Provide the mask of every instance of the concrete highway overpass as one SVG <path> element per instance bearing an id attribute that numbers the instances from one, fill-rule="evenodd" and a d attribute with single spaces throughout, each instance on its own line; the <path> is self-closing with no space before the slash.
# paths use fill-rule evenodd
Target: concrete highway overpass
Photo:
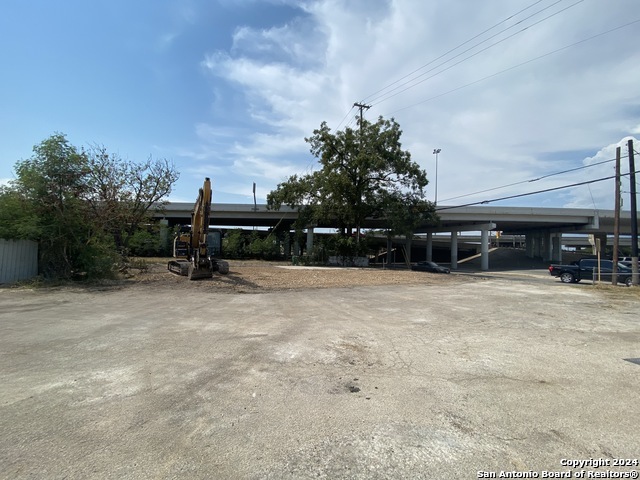
<path id="1" fill-rule="evenodd" d="M 452 268 L 457 268 L 458 235 L 463 232 L 479 232 L 482 270 L 488 269 L 489 231 L 499 231 L 503 234 L 524 236 L 527 255 L 549 261 L 562 262 L 563 234 L 571 234 L 574 244 L 576 235 L 590 235 L 598 239 L 602 250 L 614 232 L 614 210 L 604 210 L 563 208 L 514 207 L 475 206 L 467 207 L 439 206 L 438 211 L 441 221 L 437 227 L 425 225 L 417 229 L 416 234 L 424 238 L 429 259 L 435 233 L 445 232 L 449 234 Z M 298 217 L 297 210 L 284 206 L 278 211 L 268 210 L 265 204 L 213 204 L 211 211 L 211 227 L 281 227 L 287 230 Z M 190 224 L 193 204 L 175 202 L 166 205 L 163 212 L 156 215 L 170 225 L 181 224 Z M 626 236 L 631 236 L 631 213 L 623 210 L 620 221 L 620 234 Z M 335 224 L 327 223 L 307 228 L 307 244 L 312 246 L 314 228 L 336 228 Z M 363 228 L 382 228 L 384 224 L 378 219 L 368 219 Z"/>

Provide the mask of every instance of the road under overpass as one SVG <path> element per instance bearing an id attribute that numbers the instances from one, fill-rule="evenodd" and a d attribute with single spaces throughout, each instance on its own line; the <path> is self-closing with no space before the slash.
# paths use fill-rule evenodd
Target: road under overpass
<path id="1" fill-rule="evenodd" d="M 603 250 L 614 231 L 614 210 L 602 210 L 565 208 L 511 207 L 479 206 L 463 207 L 440 206 L 437 211 L 441 221 L 438 226 L 423 225 L 414 232 L 425 241 L 427 258 L 430 260 L 434 239 L 441 240 L 443 235 L 448 236 L 451 254 L 451 268 L 457 268 L 458 243 L 460 235 L 466 232 L 479 234 L 481 261 L 481 269 L 489 270 L 490 232 L 500 232 L 504 235 L 517 235 L 523 237 L 526 251 L 528 256 L 558 263 L 562 261 L 563 234 L 570 234 L 573 244 L 577 236 L 584 236 L 585 241 L 594 241 Z M 269 210 L 265 204 L 212 204 L 210 223 L 212 227 L 279 227 L 283 229 L 290 229 L 299 216 L 296 209 L 284 207 L 277 211 Z M 155 214 L 168 225 L 190 224 L 193 204 L 173 202 L 166 205 L 163 212 Z M 620 218 L 620 234 L 627 237 L 631 235 L 631 212 L 623 211 Z M 337 228 L 336 224 L 328 223 L 313 225 L 307 227 L 307 250 L 313 245 L 314 230 L 320 228 Z M 384 223 L 379 219 L 368 219 L 362 227 L 372 229 L 384 228 Z"/>

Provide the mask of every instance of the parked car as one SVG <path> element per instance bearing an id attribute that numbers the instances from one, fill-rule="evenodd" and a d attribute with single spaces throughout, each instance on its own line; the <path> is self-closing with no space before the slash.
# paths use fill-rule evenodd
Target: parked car
<path id="1" fill-rule="evenodd" d="M 560 278 L 563 283 L 576 283 L 584 279 L 589 280 L 597 280 L 597 273 L 598 263 L 597 259 L 582 259 L 570 265 L 549 265 L 549 275 Z M 600 260 L 600 279 L 604 282 L 611 282 L 613 275 L 613 262 L 610 260 Z M 632 270 L 621 264 L 618 264 L 617 277 L 617 282 L 631 287 L 632 281 Z"/>
<path id="2" fill-rule="evenodd" d="M 450 269 L 446 267 L 441 266 L 434 262 L 430 261 L 423 261 L 416 264 L 412 266 L 411 269 L 417 271 L 425 271 L 435 273 L 443 273 L 448 274 L 450 273 Z"/>

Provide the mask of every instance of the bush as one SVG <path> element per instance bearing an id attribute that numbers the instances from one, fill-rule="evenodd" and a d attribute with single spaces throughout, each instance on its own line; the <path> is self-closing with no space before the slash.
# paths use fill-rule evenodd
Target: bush
<path id="1" fill-rule="evenodd" d="M 235 229 L 226 233 L 226 234 L 222 241 L 223 247 L 223 255 L 225 258 L 236 259 L 244 258 L 245 250 L 245 242 L 242 229 Z"/>
<path id="2" fill-rule="evenodd" d="M 276 258 L 280 255 L 279 242 L 271 234 L 265 238 L 253 237 L 250 244 L 250 248 L 252 256 L 266 260 L 272 260 Z"/>
<path id="3" fill-rule="evenodd" d="M 77 270 L 73 272 L 72 276 L 77 279 L 79 278 L 91 280 L 102 278 L 116 278 L 118 267 L 121 258 L 117 253 L 112 241 L 95 237 L 77 253 L 76 261 Z"/>
<path id="4" fill-rule="evenodd" d="M 162 243 L 159 232 L 152 232 L 145 230 L 137 230 L 128 240 L 128 245 L 129 253 L 134 256 L 147 257 L 156 256 L 160 256 L 164 254 L 166 249 L 164 249 Z"/>
<path id="5" fill-rule="evenodd" d="M 332 250 L 335 255 L 343 257 L 352 258 L 360 256 L 366 256 L 369 250 L 369 246 L 366 237 L 362 236 L 359 243 L 353 236 L 345 237 L 347 236 L 335 236 Z"/>

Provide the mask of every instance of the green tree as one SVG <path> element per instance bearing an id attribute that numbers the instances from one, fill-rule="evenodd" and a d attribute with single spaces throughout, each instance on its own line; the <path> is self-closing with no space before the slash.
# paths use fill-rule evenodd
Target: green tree
<path id="1" fill-rule="evenodd" d="M 87 152 L 72 146 L 63 134 L 57 133 L 34 147 L 32 158 L 15 163 L 16 178 L 0 190 L 0 238 L 25 238 L 39 241 L 40 270 L 46 277 L 67 278 L 80 274 L 89 277 L 103 277 L 113 275 L 121 252 L 121 248 L 155 206 L 152 199 L 158 201 L 169 192 L 178 175 L 169 164 L 148 162 L 139 165 L 121 161 L 116 157 L 108 155 L 104 149 Z"/>
<path id="2" fill-rule="evenodd" d="M 180 176 L 174 166 L 164 159 L 158 160 L 148 159 L 144 162 L 138 163 L 122 159 L 118 155 L 108 153 L 104 146 L 93 146 L 86 153 L 88 164 L 88 173 L 87 182 L 88 192 L 87 199 L 94 216 L 100 219 L 104 229 L 112 235 L 117 248 L 126 253 L 131 239 L 141 225 L 152 222 L 152 214 L 161 209 L 167 203 L 162 201 L 170 194 L 173 186 Z"/>
<path id="3" fill-rule="evenodd" d="M 81 254 L 86 247 L 101 252 L 103 240 L 97 233 L 96 225 L 86 208 L 88 163 L 86 155 L 68 142 L 63 134 L 55 134 L 34 147 L 34 154 L 30 159 L 17 162 L 15 166 L 16 178 L 3 190 L 1 203 L 3 212 L 0 233 L 5 238 L 29 238 L 39 241 L 40 267 L 45 276 L 68 277 L 76 270 L 93 270 L 86 264 L 91 260 L 90 256 Z"/>
<path id="4" fill-rule="evenodd" d="M 226 233 L 223 239 L 223 251 L 226 258 L 240 259 L 244 257 L 245 243 L 242 229 L 233 229 Z"/>
<path id="5" fill-rule="evenodd" d="M 247 249 L 254 258 L 258 258 L 266 260 L 272 260 L 278 257 L 280 253 L 278 240 L 273 233 L 269 233 L 266 237 L 262 237 L 258 231 L 252 231 L 250 237 Z"/>
<path id="6" fill-rule="evenodd" d="M 163 247 L 159 231 L 159 227 L 154 226 L 148 230 L 144 228 L 141 228 L 135 231 L 128 239 L 128 251 L 133 256 L 149 257 L 154 256 L 159 256 L 166 252 L 163 251 Z"/>
<path id="7" fill-rule="evenodd" d="M 355 228 L 357 243 L 360 237 L 360 231 L 367 218 L 383 218 L 394 233 L 403 233 L 413 229 L 420 224 L 437 222 L 434 205 L 425 199 L 424 189 L 428 183 L 426 172 L 416 163 L 412 161 L 410 153 L 402 148 L 400 138 L 402 133 L 397 122 L 380 117 L 376 123 L 360 120 L 358 131 L 350 128 L 332 133 L 325 121 L 306 141 L 310 144 L 310 151 L 319 160 L 320 170 L 303 176 L 292 175 L 267 196 L 268 208 L 279 209 L 283 204 L 300 210 L 300 228 L 313 223 L 336 224 L 344 236 L 350 236 Z M 404 212 L 400 217 L 393 214 L 400 211 Z"/>

